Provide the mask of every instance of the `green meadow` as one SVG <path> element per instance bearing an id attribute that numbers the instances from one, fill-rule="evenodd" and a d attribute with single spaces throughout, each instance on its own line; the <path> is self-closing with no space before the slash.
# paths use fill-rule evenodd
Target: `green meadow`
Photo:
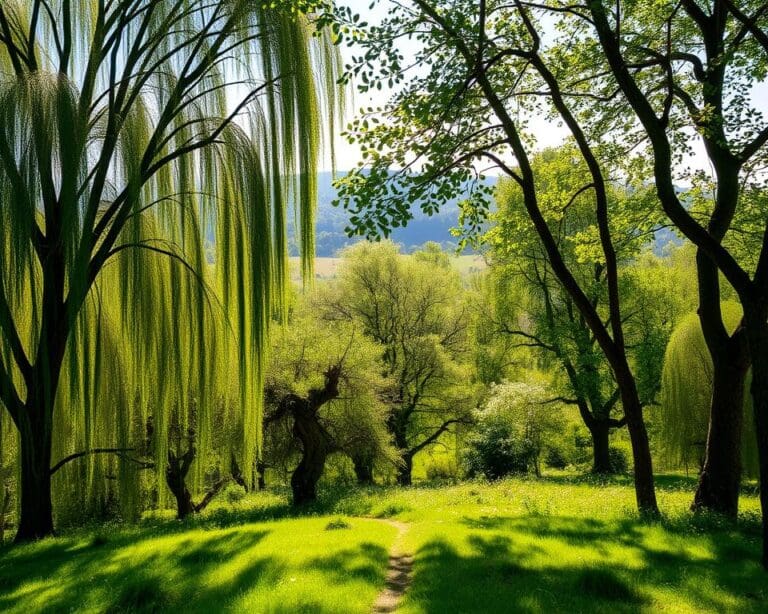
<path id="1" fill-rule="evenodd" d="M 382 487 L 324 492 L 317 503 L 297 517 L 291 510 L 287 491 L 269 491 L 215 504 L 198 517 L 179 523 L 169 514 L 148 515 L 136 526 L 107 525 L 81 529 L 29 545 L 5 548 L 0 559 L 0 610 L 11 612 L 325 612 L 368 612 L 384 585 L 388 555 L 398 531 L 385 520 L 395 519 L 408 526 L 400 546 L 414 556 L 411 583 L 397 611 L 407 613 L 480 612 L 764 612 L 768 606 L 768 592 L 762 571 L 754 562 L 759 553 L 758 502 L 754 494 L 743 494 L 739 524 L 735 526 L 716 518 L 688 514 L 693 479 L 677 476 L 659 476 L 659 499 L 666 516 L 659 522 L 644 522 L 636 515 L 630 481 L 619 477 L 605 482 L 564 473 L 541 479 L 507 479 L 494 484 L 426 485 L 405 489 Z"/>

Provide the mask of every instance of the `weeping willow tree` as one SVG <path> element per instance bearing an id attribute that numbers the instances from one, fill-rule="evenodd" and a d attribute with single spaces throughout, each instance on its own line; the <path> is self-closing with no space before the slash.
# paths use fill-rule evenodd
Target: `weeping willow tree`
<path id="1" fill-rule="evenodd" d="M 315 167 L 320 145 L 321 108 L 337 109 L 334 87 L 337 61 L 329 38 L 312 27 L 311 2 L 278 2 L 175 0 L 3 0 L 0 11 L 0 401 L 18 431 L 20 495 L 17 540 L 43 537 L 53 532 L 51 485 L 52 453 L 92 453 L 97 442 L 127 439 L 133 406 L 153 414 L 160 441 L 173 410 L 182 416 L 193 398 L 198 417 L 210 411 L 209 384 L 222 353 L 211 347 L 214 311 L 221 310 L 234 343 L 243 423 L 242 466 L 249 472 L 259 441 L 261 364 L 270 315 L 282 306 L 286 266 L 286 202 L 298 204 L 305 273 L 311 270 Z"/>
<path id="2" fill-rule="evenodd" d="M 714 378 L 713 363 L 703 335 L 698 314 L 692 313 L 682 319 L 671 336 L 664 358 L 661 403 L 663 410 L 660 433 L 667 462 L 677 466 L 703 467 L 705 448 L 707 443 Z M 749 394 L 744 395 L 744 414 L 730 417 L 741 424 L 739 441 L 722 443 L 735 447 L 734 455 L 741 458 L 741 467 L 733 467 L 738 474 L 743 470 L 747 475 L 756 476 L 758 471 L 757 454 Z M 723 302 L 722 307 L 723 317 L 730 334 L 739 324 L 742 317 L 741 306 L 733 302 Z"/>

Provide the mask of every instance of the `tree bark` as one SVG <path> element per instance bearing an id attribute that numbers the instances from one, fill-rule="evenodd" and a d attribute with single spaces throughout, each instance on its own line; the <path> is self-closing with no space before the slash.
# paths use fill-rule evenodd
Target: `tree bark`
<path id="1" fill-rule="evenodd" d="M 195 512 L 195 509 L 192 500 L 191 494 L 182 479 L 181 483 L 173 481 L 172 483 L 171 479 L 167 479 L 168 486 L 176 500 L 177 514 L 177 519 L 182 520 L 191 514 Z"/>
<path id="2" fill-rule="evenodd" d="M 325 379 L 323 388 L 311 389 L 305 399 L 292 394 L 286 396 L 281 403 L 277 413 L 290 413 L 294 419 L 293 430 L 294 436 L 302 443 L 302 456 L 299 464 L 291 476 L 291 483 L 294 505 L 301 505 L 315 501 L 317 497 L 316 486 L 323 473 L 327 456 L 335 450 L 336 446 L 331 435 L 323 426 L 318 417 L 318 411 L 326 403 L 338 397 L 339 393 L 338 385 L 341 374 L 341 363 L 328 368 L 324 374 Z"/>
<path id="3" fill-rule="evenodd" d="M 168 464 L 166 468 L 166 482 L 176 500 L 177 506 L 177 519 L 182 520 L 196 511 L 192 500 L 192 496 L 187 487 L 186 482 L 186 476 L 194 456 L 194 449 L 190 448 L 183 456 L 178 457 L 172 453 L 169 453 Z"/>
<path id="4" fill-rule="evenodd" d="M 365 455 L 357 455 L 352 458 L 354 469 L 358 484 L 363 485 L 371 485 L 374 483 L 373 476 L 373 459 Z"/>
<path id="5" fill-rule="evenodd" d="M 752 375 L 751 392 L 753 404 L 759 462 L 760 498 L 762 517 L 762 528 L 763 548 L 761 561 L 764 568 L 768 571 L 768 324 L 766 320 L 766 310 L 760 306 L 756 308 L 745 302 L 744 307 L 748 341 L 752 362 Z"/>
<path id="6" fill-rule="evenodd" d="M 412 479 L 413 457 L 410 453 L 406 453 L 401 456 L 402 461 L 402 465 L 398 467 L 397 478 L 397 483 L 401 486 L 408 486 L 412 485 Z"/>
<path id="7" fill-rule="evenodd" d="M 589 427 L 592 439 L 593 447 L 593 463 L 592 472 L 596 474 L 607 475 L 613 474 L 614 472 L 610 459 L 609 448 L 609 437 L 610 429 L 609 424 L 605 421 L 596 419 Z"/>
<path id="8" fill-rule="evenodd" d="M 266 489 L 266 480 L 265 476 L 266 470 L 266 466 L 263 461 L 259 460 L 257 463 L 257 482 L 256 484 L 257 490 L 262 491 Z"/>
<path id="9" fill-rule="evenodd" d="M 748 369 L 748 362 L 731 355 L 722 365 L 719 360 L 713 371 L 713 390 L 704 464 L 699 479 L 698 485 L 691 508 L 694 511 L 711 510 L 736 519 L 738 514 L 739 491 L 741 478 L 741 439 L 742 435 L 745 379 Z"/>
<path id="10" fill-rule="evenodd" d="M 659 511 L 656 497 L 653 473 L 653 466 L 647 430 L 643 417 L 643 409 L 639 399 L 635 382 L 627 364 L 626 371 L 619 369 L 615 372 L 617 377 L 617 382 L 621 390 L 622 403 L 624 410 L 632 448 L 636 499 L 639 511 L 643 516 L 659 517 Z"/>
<path id="11" fill-rule="evenodd" d="M 26 408 L 19 417 L 21 463 L 20 486 L 20 513 L 18 530 L 14 541 L 21 542 L 40 539 L 54 534 L 52 511 L 51 486 L 51 429 L 50 420 L 44 419 L 48 412 L 33 412 Z M 43 418 L 38 416 L 43 413 Z"/>
<path id="12" fill-rule="evenodd" d="M 302 456 L 299 464 L 294 471 L 291 478 L 291 485 L 293 497 L 293 504 L 297 506 L 315 501 L 317 497 L 317 484 L 323 473 L 327 457 L 332 448 L 331 444 L 324 430 L 318 421 L 316 415 L 307 404 L 303 403 L 301 408 L 294 408 L 294 435 L 302 442 Z"/>

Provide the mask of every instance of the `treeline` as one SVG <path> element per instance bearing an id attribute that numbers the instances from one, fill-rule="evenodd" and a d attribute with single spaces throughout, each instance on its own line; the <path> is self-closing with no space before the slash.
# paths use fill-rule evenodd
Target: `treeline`
<path id="1" fill-rule="evenodd" d="M 251 491 L 270 485 L 290 485 L 295 506 L 316 500 L 320 480 L 363 483 L 412 483 L 415 460 L 429 478 L 497 478 L 516 473 L 542 474 L 549 467 L 606 475 L 630 470 L 626 419 L 609 365 L 540 254 L 534 235 L 507 232 L 507 224 L 525 224 L 513 186 L 503 184 L 498 191 L 498 210 L 483 241 L 489 266 L 485 271 L 461 277 L 448 254 L 432 243 L 407 256 L 393 242 L 361 243 L 344 251 L 338 276 L 311 289 L 293 289 L 275 320 L 264 370 L 263 422 L 248 439 L 242 433 L 249 427 L 240 407 L 236 344 L 231 344 L 225 321 L 202 332 L 209 356 L 218 356 L 205 392 L 192 386 L 176 396 L 168 409 L 154 410 L 151 392 L 160 382 L 151 379 L 132 391 L 115 384 L 127 365 L 118 341 L 103 330 L 105 348 L 93 347 L 100 370 L 99 402 L 121 404 L 118 424 L 104 409 L 90 408 L 68 429 L 62 419 L 54 431 L 53 498 L 57 527 L 117 517 L 130 522 L 149 510 L 174 506 L 179 519 L 203 510 L 225 486 Z M 645 376 L 643 389 L 656 461 L 669 469 L 702 469 L 711 384 L 711 364 L 691 356 L 705 357 L 693 296 L 674 292 L 696 283 L 691 247 L 671 245 L 666 256 L 655 256 L 647 237 L 634 242 L 621 260 L 620 274 L 633 309 L 625 324 L 631 334 L 632 366 Z M 6 503 L 2 526 L 11 521 L 17 491 L 18 437 L 4 428 L 3 464 Z M 589 204 L 586 198 L 568 211 L 560 239 L 571 244 L 572 263 L 590 277 L 601 274 L 593 261 L 577 257 L 583 230 L 579 208 Z M 197 356 L 169 354 L 169 364 L 179 360 L 182 370 L 194 370 Z M 567 149 L 543 154 L 540 164 L 551 165 L 570 155 Z M 600 311 L 605 309 L 597 284 L 593 302 Z M 754 452 L 745 466 L 755 475 Z M 507 242 L 506 236 L 529 237 L 524 241 Z"/>

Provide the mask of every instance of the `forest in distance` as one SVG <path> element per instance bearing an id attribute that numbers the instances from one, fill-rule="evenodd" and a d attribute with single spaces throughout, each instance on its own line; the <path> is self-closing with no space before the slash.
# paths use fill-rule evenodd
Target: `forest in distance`
<path id="1" fill-rule="evenodd" d="M 768 2 L 753 0 L 566 1 L 442 0 L 3 0 L 0 4 L 0 610 L 12 612 L 530 612 L 766 612 L 768 600 Z"/>

